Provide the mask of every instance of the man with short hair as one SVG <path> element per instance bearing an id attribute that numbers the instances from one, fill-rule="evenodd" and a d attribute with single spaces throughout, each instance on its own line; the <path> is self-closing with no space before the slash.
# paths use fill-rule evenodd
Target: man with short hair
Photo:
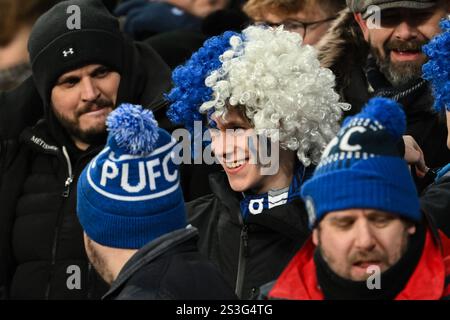
<path id="1" fill-rule="evenodd" d="M 8 141 L 2 141 L 0 184 L 0 202 L 2 206 L 0 215 L 0 286 L 3 297 L 15 299 L 77 299 L 98 298 L 105 292 L 106 286 L 95 273 L 84 252 L 82 230 L 76 215 L 76 182 L 83 168 L 102 148 L 106 141 L 105 117 L 121 102 L 139 103 L 149 107 L 161 101 L 163 92 L 169 88 L 170 70 L 150 47 L 128 41 L 121 34 L 117 19 L 112 16 L 99 0 L 70 0 L 59 3 L 41 17 L 34 26 L 28 43 L 35 86 L 44 107 L 44 118 L 31 128 L 26 128 L 18 138 L 7 134 Z M 67 13 L 70 6 L 79 9 L 79 18 Z M 80 21 L 79 27 L 69 28 L 68 18 Z"/>
<path id="2" fill-rule="evenodd" d="M 405 128 L 405 116 L 399 105 L 385 98 L 377 98 L 370 101 L 361 113 L 346 120 L 339 134 L 328 146 L 313 176 L 302 188 L 302 195 L 306 202 L 313 234 L 302 249 L 295 256 L 276 282 L 264 288 L 267 297 L 276 299 L 325 300 L 349 299 L 416 300 L 435 300 L 450 297 L 450 240 L 436 228 L 430 219 L 421 212 L 418 197 L 407 165 L 397 147 Z"/>
<path id="3" fill-rule="evenodd" d="M 446 0 L 426 0 L 406 1 L 384 0 L 347 0 L 349 9 L 342 12 L 336 22 L 318 46 L 320 59 L 323 66 L 331 68 L 337 77 L 337 89 L 342 99 L 352 105 L 352 114 L 357 113 L 372 96 L 388 97 L 402 104 L 407 117 L 407 127 L 406 134 L 413 136 L 423 150 L 427 164 L 434 169 L 450 162 L 450 152 L 445 146 L 447 135 L 446 121 L 432 109 L 433 101 L 428 82 L 422 78 L 421 69 L 427 58 L 420 49 L 440 32 L 439 21 L 450 12 L 450 2 Z"/>
<path id="4" fill-rule="evenodd" d="M 254 21 L 259 24 L 260 23 L 266 24 L 270 26 L 276 26 L 283 25 L 285 30 L 296 32 L 302 36 L 304 44 L 316 45 L 325 34 L 337 16 L 338 12 L 345 8 L 345 1 L 341 0 L 249 0 L 243 7 L 244 12 Z"/>
<path id="5" fill-rule="evenodd" d="M 111 287 L 103 299 L 134 300 L 152 299 L 176 300 L 219 299 L 224 300 L 236 298 L 231 288 L 216 268 L 197 249 L 198 231 L 193 227 L 188 225 L 180 182 L 179 170 L 172 156 L 176 142 L 166 131 L 159 127 L 152 112 L 136 105 L 122 104 L 107 117 L 108 134 L 108 142 L 103 151 L 88 164 L 81 175 L 78 184 L 77 214 L 83 228 L 85 247 L 90 261 L 102 277 Z M 141 170 L 145 164 L 147 170 Z"/>

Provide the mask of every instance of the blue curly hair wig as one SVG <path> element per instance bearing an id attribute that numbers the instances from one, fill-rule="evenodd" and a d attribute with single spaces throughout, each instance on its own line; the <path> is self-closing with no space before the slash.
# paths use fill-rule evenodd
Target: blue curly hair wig
<path id="1" fill-rule="evenodd" d="M 434 106 L 437 111 L 445 109 L 450 112 L 450 17 L 442 21 L 440 25 L 443 32 L 431 40 L 423 49 L 424 53 L 429 57 L 429 61 L 423 67 L 423 77 L 431 83 L 435 99 Z"/>
<path id="2" fill-rule="evenodd" d="M 199 106 L 212 99 L 213 89 L 205 85 L 205 79 L 215 70 L 219 69 L 222 64 L 220 57 L 223 53 L 231 47 L 230 42 L 230 38 L 234 36 L 240 36 L 238 33 L 229 31 L 222 35 L 213 37 L 207 40 L 201 48 L 183 65 L 179 66 L 173 71 L 172 78 L 174 88 L 171 91 L 166 97 L 172 103 L 167 114 L 171 122 L 175 124 L 182 125 L 192 133 L 193 131 L 194 121 L 201 121 L 203 117 L 199 110 Z"/>
<path id="3" fill-rule="evenodd" d="M 302 39 L 299 34 L 286 31 L 283 27 L 273 28 L 257 26 L 250 26 L 239 33 L 227 32 L 220 36 L 207 40 L 202 48 L 197 51 L 185 65 L 178 67 L 173 73 L 174 89 L 166 96 L 171 104 L 167 116 L 173 123 L 182 125 L 190 131 L 192 136 L 195 121 L 209 120 L 210 126 L 214 126 L 214 121 L 225 117 L 230 108 L 239 108 L 252 125 L 257 135 L 264 135 L 274 141 L 278 141 L 283 149 L 296 152 L 298 159 L 306 166 L 319 161 L 323 150 L 339 129 L 339 123 L 343 110 L 347 110 L 350 106 L 339 101 L 339 95 L 334 91 L 335 77 L 331 70 L 321 67 L 316 50 L 311 46 L 302 44 Z"/>

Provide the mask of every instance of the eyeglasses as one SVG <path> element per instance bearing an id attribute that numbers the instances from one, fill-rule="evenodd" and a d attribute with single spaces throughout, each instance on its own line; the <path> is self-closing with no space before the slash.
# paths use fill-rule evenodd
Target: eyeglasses
<path id="1" fill-rule="evenodd" d="M 264 21 L 259 21 L 255 22 L 255 25 L 263 25 L 271 27 L 277 27 L 281 25 L 283 25 L 285 30 L 286 30 L 299 33 L 302 37 L 303 38 L 305 38 L 306 34 L 307 28 L 314 25 L 319 25 L 333 20 L 337 18 L 337 16 L 333 16 L 325 19 L 309 22 L 304 22 L 297 20 L 293 20 L 291 19 L 275 23 Z"/>

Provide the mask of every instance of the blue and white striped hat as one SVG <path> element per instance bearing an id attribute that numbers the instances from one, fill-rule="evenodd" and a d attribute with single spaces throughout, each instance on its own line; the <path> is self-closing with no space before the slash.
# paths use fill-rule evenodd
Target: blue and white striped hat
<path id="1" fill-rule="evenodd" d="M 406 130 L 406 117 L 400 105 L 393 101 L 385 98 L 373 98 L 359 114 L 346 119 L 339 133 L 330 143 L 324 152 L 312 178 L 303 185 L 301 194 L 305 201 L 309 214 L 311 227 L 315 226 L 327 213 L 340 210 L 361 208 L 366 209 L 376 209 L 401 216 L 410 220 L 421 221 L 421 216 L 417 192 L 407 164 L 398 150 L 397 144 Z"/>

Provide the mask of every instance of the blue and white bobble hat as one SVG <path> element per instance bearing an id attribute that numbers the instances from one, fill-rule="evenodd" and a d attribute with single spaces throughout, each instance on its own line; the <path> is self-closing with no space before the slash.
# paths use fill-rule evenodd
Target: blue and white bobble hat
<path id="1" fill-rule="evenodd" d="M 421 221 L 421 216 L 417 192 L 407 164 L 398 150 L 397 144 L 404 134 L 406 126 L 405 115 L 400 105 L 393 101 L 385 98 L 373 98 L 359 114 L 346 119 L 339 133 L 328 145 L 312 178 L 303 185 L 301 193 L 305 201 L 309 216 L 311 228 L 315 226 L 329 212 L 355 208 L 376 209 L 392 213 L 413 221 Z"/>
<path id="2" fill-rule="evenodd" d="M 98 156 L 94 158 L 81 174 L 78 183 L 77 215 L 86 234 L 97 243 L 110 247 L 128 249 L 138 249 L 152 240 L 172 231 L 186 227 L 187 223 L 182 192 L 179 181 L 179 171 L 173 160 L 173 148 L 177 142 L 167 132 L 159 127 L 151 111 L 131 104 L 122 104 L 108 116 L 106 123 L 109 131 L 107 144 Z"/>

